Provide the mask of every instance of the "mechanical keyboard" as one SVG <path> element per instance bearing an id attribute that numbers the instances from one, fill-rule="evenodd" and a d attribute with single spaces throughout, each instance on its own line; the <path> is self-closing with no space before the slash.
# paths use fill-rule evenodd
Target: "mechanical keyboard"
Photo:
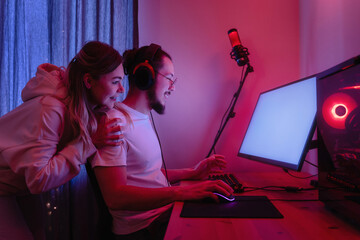
<path id="1" fill-rule="evenodd" d="M 240 184 L 239 182 L 233 174 L 229 173 L 225 174 L 218 174 L 210 175 L 208 179 L 211 180 L 221 180 L 228 184 L 230 186 L 231 186 L 234 191 L 234 193 L 241 193 L 243 190 L 241 182 Z"/>

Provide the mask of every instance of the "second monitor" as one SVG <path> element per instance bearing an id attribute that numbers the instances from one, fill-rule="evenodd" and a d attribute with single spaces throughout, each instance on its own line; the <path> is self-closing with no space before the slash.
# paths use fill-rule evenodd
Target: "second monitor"
<path id="1" fill-rule="evenodd" d="M 289 169 L 300 171 L 308 150 L 309 143 L 312 139 L 315 129 L 317 105 L 316 102 L 316 76 L 311 76 L 271 90 L 261 93 L 259 97 L 239 151 L 238 156 Z"/>

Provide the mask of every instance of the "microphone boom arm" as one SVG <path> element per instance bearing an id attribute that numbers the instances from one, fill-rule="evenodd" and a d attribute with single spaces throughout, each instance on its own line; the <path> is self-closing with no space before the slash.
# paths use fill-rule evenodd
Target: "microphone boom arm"
<path id="1" fill-rule="evenodd" d="M 254 71 L 252 66 L 250 65 L 249 61 L 247 61 L 246 66 L 247 66 L 246 71 L 243 77 L 243 79 L 241 79 L 239 86 L 235 94 L 234 95 L 234 100 L 231 105 L 230 110 L 227 116 L 225 121 L 221 127 L 220 125 L 220 128 L 216 136 L 213 144 L 206 158 L 209 157 L 214 150 L 217 143 L 227 123 L 230 119 L 235 117 L 235 114 L 234 109 L 239 96 L 241 90 L 243 86 L 247 76 L 249 73 Z"/>

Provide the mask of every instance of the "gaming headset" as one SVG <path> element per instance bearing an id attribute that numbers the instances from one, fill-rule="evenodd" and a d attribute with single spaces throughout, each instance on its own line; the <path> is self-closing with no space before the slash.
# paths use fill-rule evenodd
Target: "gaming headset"
<path id="1" fill-rule="evenodd" d="M 155 81 L 155 71 L 153 67 L 153 61 L 154 57 L 159 49 L 161 49 L 162 48 L 158 45 L 154 44 L 150 44 L 144 51 L 145 51 L 143 55 L 139 60 L 139 63 L 133 68 L 133 72 L 132 73 L 135 84 L 139 89 L 144 90 L 150 89 L 153 85 Z M 137 53 L 140 54 L 142 53 Z"/>

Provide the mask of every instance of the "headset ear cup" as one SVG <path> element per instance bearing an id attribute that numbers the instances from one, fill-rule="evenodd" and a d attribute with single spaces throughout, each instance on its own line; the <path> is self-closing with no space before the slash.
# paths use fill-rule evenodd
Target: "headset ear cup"
<path id="1" fill-rule="evenodd" d="M 145 90 L 149 89 L 153 86 L 154 82 L 155 74 L 154 70 L 150 64 L 147 61 L 144 62 L 139 64 L 134 68 L 133 74 L 135 82 L 135 85 L 141 90 Z"/>

